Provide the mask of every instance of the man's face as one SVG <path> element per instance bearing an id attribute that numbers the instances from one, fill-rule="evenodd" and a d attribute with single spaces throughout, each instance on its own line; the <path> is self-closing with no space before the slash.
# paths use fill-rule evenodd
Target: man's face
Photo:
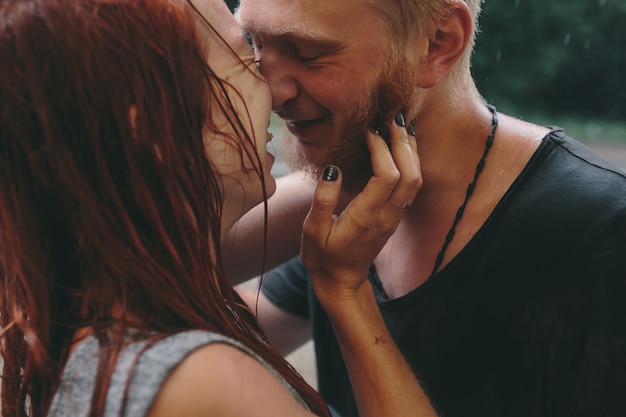
<path id="1" fill-rule="evenodd" d="M 291 150 L 297 158 L 316 168 L 332 163 L 343 168 L 346 188 L 356 190 L 371 176 L 371 165 L 364 138 L 375 114 L 384 110 L 385 114 L 403 109 L 413 90 L 405 66 L 389 64 L 389 41 L 382 22 L 376 12 L 362 0 L 242 0 L 238 16 L 243 28 L 251 35 L 256 47 L 256 57 L 260 62 L 260 70 L 270 84 L 273 110 L 286 121 L 287 128 L 293 137 Z M 387 87 L 395 89 L 392 95 Z"/>

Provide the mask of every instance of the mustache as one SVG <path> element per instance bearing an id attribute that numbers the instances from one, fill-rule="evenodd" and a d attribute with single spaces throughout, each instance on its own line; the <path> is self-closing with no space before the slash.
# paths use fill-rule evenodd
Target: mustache
<path id="1" fill-rule="evenodd" d="M 329 116 L 329 112 L 327 110 L 317 107 L 309 107 L 309 108 L 292 105 L 287 105 L 280 111 L 274 113 L 284 120 L 304 121 L 309 120 L 313 120 Z"/>

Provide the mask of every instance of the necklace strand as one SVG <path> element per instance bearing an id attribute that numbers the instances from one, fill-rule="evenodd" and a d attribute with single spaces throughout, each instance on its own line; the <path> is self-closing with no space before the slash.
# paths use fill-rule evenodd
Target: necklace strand
<path id="1" fill-rule="evenodd" d="M 441 265 L 447 249 L 455 234 L 455 229 L 462 217 L 469 199 L 474 191 L 476 183 L 484 167 L 486 158 L 491 148 L 498 125 L 498 115 L 495 106 L 487 103 L 487 108 L 491 111 L 492 115 L 491 132 L 487 138 L 485 148 L 482 156 L 477 165 L 472 182 L 468 185 L 464 201 L 463 202 L 458 209 L 453 223 L 449 231 L 446 236 L 443 246 L 437 256 L 431 276 L 435 274 Z"/>

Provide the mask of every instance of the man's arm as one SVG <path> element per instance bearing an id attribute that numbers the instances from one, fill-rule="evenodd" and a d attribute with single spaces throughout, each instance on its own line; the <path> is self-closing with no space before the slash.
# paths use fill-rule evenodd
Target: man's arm
<path id="1" fill-rule="evenodd" d="M 310 323 L 307 319 L 288 312 L 273 304 L 262 291 L 255 291 L 238 285 L 237 291 L 257 318 L 270 343 L 280 351 L 285 356 L 291 353 L 303 345 L 310 340 L 312 336 Z"/>
<path id="2" fill-rule="evenodd" d="M 309 322 L 309 308 L 310 288 L 308 274 L 299 257 L 295 257 L 271 271 L 263 277 L 263 289 L 259 291 L 258 279 L 235 287 L 250 309 L 257 317 L 270 342 L 284 354 L 290 353 L 311 339 L 311 328 Z"/>

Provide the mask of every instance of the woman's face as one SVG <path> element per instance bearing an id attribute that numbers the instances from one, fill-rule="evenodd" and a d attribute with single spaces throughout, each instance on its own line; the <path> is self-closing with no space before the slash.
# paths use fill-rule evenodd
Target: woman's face
<path id="1" fill-rule="evenodd" d="M 269 86 L 259 74 L 257 65 L 254 61 L 254 54 L 234 18 L 222 0 L 195 0 L 199 10 L 229 45 L 228 46 L 214 33 L 203 26 L 200 30 L 208 42 L 208 63 L 215 73 L 234 88 L 227 87 L 230 99 L 247 132 L 254 141 L 254 145 L 242 140 L 241 145 L 254 157 L 258 154 L 265 177 L 265 186 L 268 197 L 274 193 L 276 186 L 274 178 L 269 173 L 275 158 L 266 150 L 271 104 Z M 258 163 L 250 158 L 228 139 L 221 135 L 210 134 L 205 137 L 207 154 L 213 165 L 222 177 L 224 204 L 222 227 L 224 231 L 228 230 L 243 214 L 263 200 L 262 185 L 258 174 L 254 169 Z M 233 132 L 223 115 L 217 111 L 211 116 L 221 132 Z M 233 51 L 239 56 L 234 56 Z"/>

